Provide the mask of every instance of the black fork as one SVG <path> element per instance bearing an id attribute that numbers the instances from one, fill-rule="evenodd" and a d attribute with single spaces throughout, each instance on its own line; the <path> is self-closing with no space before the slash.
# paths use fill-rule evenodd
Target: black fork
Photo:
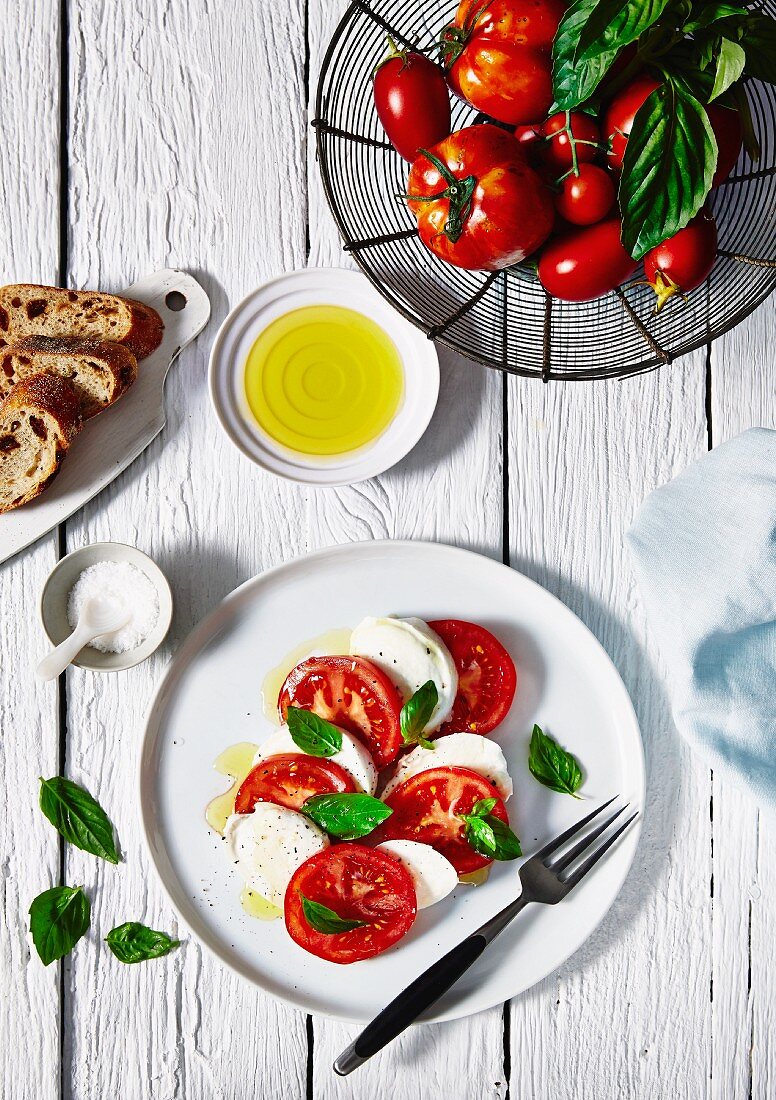
<path id="1" fill-rule="evenodd" d="M 613 798 L 549 842 L 522 865 L 519 874 L 522 890 L 518 897 L 420 975 L 381 1012 L 334 1062 L 334 1069 L 341 1076 L 348 1075 L 394 1039 L 445 993 L 476 961 L 489 943 L 530 903 L 555 904 L 562 900 L 585 876 L 611 847 L 638 815 L 637 810 L 596 846 L 595 842 L 629 809 L 627 804 L 614 811 L 555 859 L 551 859 L 614 802 Z"/>

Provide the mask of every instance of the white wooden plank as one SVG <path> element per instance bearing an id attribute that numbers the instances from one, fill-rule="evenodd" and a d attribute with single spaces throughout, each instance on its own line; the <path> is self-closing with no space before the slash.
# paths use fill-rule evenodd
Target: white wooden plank
<path id="1" fill-rule="evenodd" d="M 440 401 L 432 425 L 415 451 L 394 470 L 360 486 L 319 494 L 310 502 L 310 538 L 313 545 L 381 537 L 431 539 L 458 544 L 502 558 L 501 400 L 502 382 L 500 376 L 443 351 Z M 379 1100 L 390 1097 L 468 1100 L 505 1096 L 502 1011 L 500 1007 L 467 1020 L 413 1029 L 343 1083 L 334 1076 L 330 1063 L 359 1030 L 350 1026 L 318 1019 L 314 1021 L 313 1090 L 316 1100 L 333 1100 L 346 1095 L 353 1100 Z M 314 156 L 314 139 L 310 134 L 308 197 L 312 264 L 342 266 L 346 263 L 336 228 L 325 201 Z M 345 0 L 309 4 L 310 90 L 310 118 L 313 114 L 317 76 L 328 41 L 347 5 Z"/>
<path id="2" fill-rule="evenodd" d="M 756 806 L 729 783 L 715 777 L 713 833 L 714 846 L 712 1095 L 718 1100 L 741 1096 L 765 1100 L 776 1093 L 776 1049 L 772 1040 L 776 1027 L 776 995 L 771 964 L 776 920 L 776 838 L 761 824 Z M 753 426 L 776 427 L 776 397 L 771 350 L 776 310 L 772 299 L 734 331 L 712 345 L 712 422 L 714 446 Z"/>
<path id="3" fill-rule="evenodd" d="M 69 527 L 70 546 L 107 537 L 137 544 L 155 556 L 172 581 L 177 610 L 172 636 L 161 656 L 127 674 L 99 679 L 75 670 L 70 676 L 69 771 L 98 791 L 117 824 L 125 860 L 118 870 L 71 854 L 67 872 L 88 883 L 95 901 L 95 929 L 101 937 L 119 921 L 135 918 L 171 931 L 177 930 L 141 844 L 135 793 L 135 771 L 143 716 L 166 657 L 191 627 L 220 597 L 248 576 L 304 547 L 301 492 L 262 476 L 231 447 L 210 410 L 205 385 L 206 358 L 212 335 L 231 304 L 263 280 L 304 262 L 302 69 L 304 62 L 302 6 L 297 3 L 274 9 L 270 20 L 265 4 L 240 7 L 198 0 L 163 6 L 149 0 L 130 5 L 85 1 L 72 5 L 73 217 L 72 281 L 114 288 L 164 263 L 197 273 L 211 296 L 214 317 L 208 332 L 172 368 L 167 387 L 168 426 L 146 454 Z M 74 964 L 69 997 L 71 1036 L 69 1066 L 73 1095 L 134 1097 L 304 1095 L 307 1047 L 304 1015 L 284 1009 L 222 969 L 190 939 L 169 959 L 125 969 L 97 945 Z M 121 1052 L 104 1036 L 121 1035 Z"/>
<path id="4" fill-rule="evenodd" d="M 4 793 L 0 810 L 2 917 L 0 924 L 0 972 L 4 981 L 0 1004 L 0 1090 L 7 1100 L 32 1096 L 52 1100 L 59 1095 L 59 963 L 44 969 L 28 938 L 28 908 L 35 894 L 59 883 L 59 843 L 56 834 L 37 809 L 38 776 L 56 774 L 58 764 L 57 686 L 41 688 L 34 679 L 34 666 L 47 645 L 37 615 L 37 598 L 57 557 L 57 536 L 54 532 L 0 569 L 0 645 L 5 671 L 0 710 L 0 781 Z M 59 109 L 59 6 L 56 0 L 43 0 L 34 7 L 23 0 L 9 0 L 3 9 L 5 33 L 0 37 L 0 66 L 3 109 L 0 113 L 0 141 L 5 152 L 0 188 L 4 230 L 0 238 L 0 276 L 3 281 L 56 281 L 58 263 Z M 34 1057 L 24 1057 L 34 1035 Z"/>
<path id="5" fill-rule="evenodd" d="M 651 489 L 664 482 L 705 449 L 703 356 L 698 354 L 650 376 L 621 382 L 542 386 L 515 380 L 509 389 L 511 563 L 556 593 L 590 626 L 618 666 L 637 708 L 647 753 L 648 790 L 642 839 L 634 868 L 610 914 L 586 946 L 543 983 L 512 1003 L 512 1095 L 587 1099 L 592 1096 L 696 1098 L 705 1095 L 710 1059 L 710 867 L 709 774 L 681 744 L 671 721 L 654 647 L 650 642 L 622 539 L 636 508 Z"/>

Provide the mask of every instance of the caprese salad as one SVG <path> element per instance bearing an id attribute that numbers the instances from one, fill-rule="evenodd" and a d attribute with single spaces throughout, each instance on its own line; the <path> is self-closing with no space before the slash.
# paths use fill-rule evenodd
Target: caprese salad
<path id="1" fill-rule="evenodd" d="M 485 627 L 459 620 L 424 621 L 418 618 L 367 617 L 351 633 L 349 653 L 310 657 L 292 668 L 277 698 L 280 727 L 257 748 L 250 771 L 235 788 L 234 809 L 223 829 L 228 856 L 248 888 L 284 913 L 286 928 L 297 945 L 330 962 L 349 963 L 375 956 L 397 942 L 412 927 L 417 911 L 442 900 L 468 875 L 488 867 L 495 860 L 511 860 L 521 855 L 520 842 L 510 827 L 506 805 L 513 788 L 504 753 L 489 736 L 507 716 L 518 684 L 515 666 L 505 647 Z"/>

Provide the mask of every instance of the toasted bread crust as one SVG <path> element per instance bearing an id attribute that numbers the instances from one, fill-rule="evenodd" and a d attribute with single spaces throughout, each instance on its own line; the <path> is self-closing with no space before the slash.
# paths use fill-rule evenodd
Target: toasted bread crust
<path id="1" fill-rule="evenodd" d="M 31 335 L 58 337 L 66 335 L 113 341 L 127 346 L 139 360 L 158 348 L 163 336 L 163 323 L 157 312 L 141 302 L 96 291 L 79 291 L 29 284 L 14 284 L 0 288 L 0 347 Z"/>
<path id="2" fill-rule="evenodd" d="M 72 383 L 79 397 L 82 417 L 88 419 L 119 399 L 134 382 L 137 375 L 137 360 L 129 348 L 122 344 L 76 337 L 27 336 L 0 350 L 0 400 L 9 395 L 14 385 L 26 378 L 43 372 L 63 377 Z"/>

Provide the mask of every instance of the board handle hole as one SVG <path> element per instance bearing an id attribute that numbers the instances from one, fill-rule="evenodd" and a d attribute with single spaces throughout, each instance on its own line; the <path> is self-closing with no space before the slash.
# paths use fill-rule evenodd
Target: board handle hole
<path id="1" fill-rule="evenodd" d="M 173 290 L 168 293 L 165 298 L 165 303 L 168 309 L 174 312 L 180 312 L 187 306 L 187 298 L 179 291 Z"/>

